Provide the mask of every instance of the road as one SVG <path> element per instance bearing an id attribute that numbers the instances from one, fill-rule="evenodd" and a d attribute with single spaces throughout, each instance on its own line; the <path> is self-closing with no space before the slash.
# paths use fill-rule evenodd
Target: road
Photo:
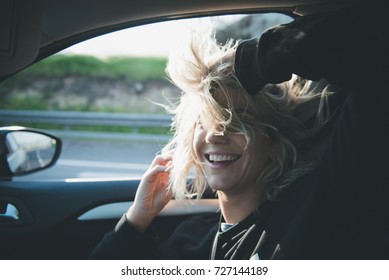
<path id="1" fill-rule="evenodd" d="M 63 148 L 60 158 L 54 166 L 48 169 L 29 175 L 14 178 L 14 180 L 42 180 L 78 178 L 90 178 L 125 177 L 123 178 L 135 177 L 139 178 L 148 167 L 155 155 L 160 151 L 164 144 L 157 141 L 137 142 L 121 141 L 115 140 L 111 141 L 105 140 L 79 140 L 63 139 Z"/>

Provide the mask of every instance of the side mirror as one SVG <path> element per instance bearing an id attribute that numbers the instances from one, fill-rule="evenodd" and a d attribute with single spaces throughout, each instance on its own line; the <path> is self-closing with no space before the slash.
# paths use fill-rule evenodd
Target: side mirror
<path id="1" fill-rule="evenodd" d="M 62 144 L 61 139 L 42 131 L 20 127 L 2 127 L 0 130 L 0 179 L 10 179 L 15 176 L 23 175 L 45 169 L 55 164 L 60 155 Z"/>

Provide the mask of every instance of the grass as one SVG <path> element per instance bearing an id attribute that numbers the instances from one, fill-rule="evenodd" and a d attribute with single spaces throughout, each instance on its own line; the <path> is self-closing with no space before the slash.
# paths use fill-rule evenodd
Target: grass
<path id="1" fill-rule="evenodd" d="M 23 110 L 32 108 L 34 110 L 46 110 L 46 103 L 43 96 L 39 94 L 20 95 L 16 92 L 11 95 L 10 95 L 6 98 L 2 98 L 2 102 L 0 106 L 0 109 L 21 110 Z"/>
<path id="2" fill-rule="evenodd" d="M 104 60 L 93 56 L 77 55 L 73 56 L 65 55 L 54 55 L 30 67 L 21 73 L 22 75 L 47 76 L 56 77 L 77 76 L 102 77 L 114 79 L 125 78 L 128 82 L 142 81 L 161 78 L 165 76 L 166 58 L 150 57 L 114 57 Z"/>
<path id="3" fill-rule="evenodd" d="M 91 126 L 75 125 L 73 126 L 68 126 L 67 129 L 74 131 L 83 131 L 96 132 L 119 133 L 136 133 L 143 134 L 162 135 L 166 135 L 171 134 L 170 127 L 143 127 L 135 128 L 131 127 L 115 126 L 99 126 L 97 125 Z M 45 124 L 39 123 L 41 124 L 31 123 L 19 123 L 15 124 L 6 124 L 9 125 L 15 125 L 29 127 L 44 130 L 64 130 L 63 126 L 59 125 L 51 124 Z"/>

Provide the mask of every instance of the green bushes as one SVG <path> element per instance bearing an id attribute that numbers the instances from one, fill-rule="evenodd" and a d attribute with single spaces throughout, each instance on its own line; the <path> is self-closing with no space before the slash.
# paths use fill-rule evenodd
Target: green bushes
<path id="1" fill-rule="evenodd" d="M 60 76 L 64 77 L 69 76 L 78 75 L 94 77 L 104 77 L 113 79 L 120 78 L 125 78 L 128 82 L 143 81 L 150 79 L 156 79 L 163 78 L 165 74 L 166 58 L 146 57 L 113 57 L 105 60 L 90 56 L 83 56 L 79 55 L 75 56 L 63 55 L 55 55 L 44 60 L 30 67 L 18 75 L 56 76 L 56 77 Z"/>
<path id="2" fill-rule="evenodd" d="M 165 71 L 167 58 L 151 57 L 114 57 L 107 59 L 101 59 L 92 56 L 78 55 L 74 56 L 58 54 L 43 60 L 0 83 L 0 109 L 41 110 L 64 110 L 87 111 L 104 111 L 104 105 L 97 105 L 93 103 L 97 98 L 104 99 L 113 98 L 109 91 L 121 91 L 128 100 L 134 95 L 139 94 L 138 88 L 150 83 L 151 81 L 155 84 L 167 83 Z M 113 105 L 119 102 L 112 99 L 112 102 L 108 100 L 110 106 L 108 111 L 126 111 L 122 103 L 117 108 Z M 139 96 L 137 103 L 140 109 L 144 97 Z"/>

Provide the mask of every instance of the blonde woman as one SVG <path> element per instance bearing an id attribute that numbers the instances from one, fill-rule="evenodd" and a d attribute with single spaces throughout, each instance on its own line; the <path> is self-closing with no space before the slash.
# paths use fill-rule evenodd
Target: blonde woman
<path id="1" fill-rule="evenodd" d="M 237 45 L 220 46 L 214 38 L 195 35 L 184 53 L 170 58 L 167 71 L 171 79 L 183 92 L 178 106 L 168 109 L 174 116 L 172 127 L 174 134 L 170 142 L 154 160 L 142 179 L 133 204 L 124 215 L 114 231 L 107 234 L 91 255 L 92 258 L 165 259 L 252 259 L 288 258 L 299 259 L 325 259 L 382 257 L 387 251 L 377 248 L 373 249 L 362 242 L 370 231 L 363 227 L 374 226 L 377 218 L 356 207 L 362 200 L 362 184 L 366 174 L 359 174 L 354 180 L 349 174 L 361 171 L 360 164 L 370 177 L 371 171 L 362 160 L 360 141 L 367 138 L 357 134 L 359 126 L 366 123 L 350 117 L 361 115 L 357 94 L 342 91 L 332 94 L 328 87 L 300 78 L 292 73 L 311 79 L 326 78 L 347 87 L 352 80 L 350 72 L 325 75 L 338 62 L 329 55 L 322 38 L 303 37 L 299 31 L 309 34 L 317 29 L 329 31 L 347 21 L 336 13 L 297 20 L 293 23 L 270 30 L 258 40 L 245 41 Z M 199 198 L 209 187 L 215 194 L 220 204 L 220 213 L 193 217 L 182 223 L 168 241 L 160 242 L 149 225 L 172 198 L 182 201 Z M 316 65 L 309 55 L 318 53 L 327 58 L 322 65 Z M 371 179 L 373 191 L 380 182 L 378 177 Z M 188 176 L 191 171 L 195 173 L 193 182 L 188 187 Z M 380 212 L 368 203 L 369 211 L 375 214 Z M 345 105 L 333 106 L 328 103 L 334 100 Z M 371 119 L 371 108 L 367 107 L 365 113 Z M 341 64 L 342 70 L 349 70 L 350 65 Z M 307 44 L 315 49 L 306 54 Z M 268 46 L 282 46 L 281 51 Z M 376 237 L 384 244 L 379 232 Z M 336 18 L 332 26 L 328 20 Z"/>

